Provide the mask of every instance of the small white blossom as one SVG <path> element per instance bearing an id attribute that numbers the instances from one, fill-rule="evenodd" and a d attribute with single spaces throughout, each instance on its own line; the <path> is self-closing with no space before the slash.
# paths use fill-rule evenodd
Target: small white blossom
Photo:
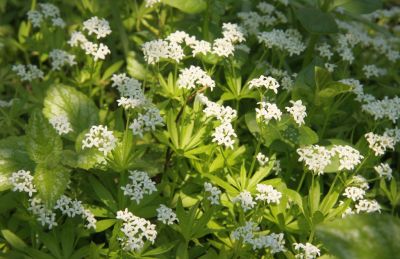
<path id="1" fill-rule="evenodd" d="M 129 171 L 130 174 L 129 179 L 132 181 L 125 186 L 120 187 L 124 191 L 124 195 L 130 197 L 131 200 L 135 200 L 138 205 L 143 198 L 145 194 L 151 195 L 150 194 L 157 191 L 155 184 L 150 178 L 146 172 L 136 170 L 134 171 Z"/>
<path id="2" fill-rule="evenodd" d="M 147 240 L 154 244 L 157 235 L 157 231 L 155 229 L 156 226 L 149 221 L 148 221 L 143 218 L 138 217 L 134 215 L 125 208 L 125 211 L 118 211 L 116 218 L 124 221 L 121 228 L 121 232 L 125 235 L 121 238 L 118 238 L 119 241 L 121 241 L 123 249 L 129 251 L 140 251 L 143 247 L 146 240 Z"/>
<path id="3" fill-rule="evenodd" d="M 268 163 L 269 159 L 268 157 L 263 154 L 264 153 L 259 152 L 256 157 L 257 160 L 260 165 L 263 166 Z"/>
<path id="4" fill-rule="evenodd" d="M 165 224 L 170 225 L 175 223 L 173 222 L 179 222 L 179 221 L 172 209 L 162 204 L 161 204 L 159 208 L 157 208 L 157 219 Z"/>
<path id="5" fill-rule="evenodd" d="M 232 43 L 239 43 L 245 41 L 243 30 L 241 27 L 236 24 L 228 23 L 223 23 L 222 30 L 222 34 L 223 32 L 224 39 L 228 40 Z"/>
<path id="6" fill-rule="evenodd" d="M 369 145 L 369 148 L 373 150 L 375 152 L 375 156 L 383 155 L 386 151 L 388 149 L 394 149 L 395 142 L 394 138 L 391 137 L 386 135 L 380 135 L 370 132 L 366 134 L 365 135 L 366 139 Z"/>
<path id="7" fill-rule="evenodd" d="M 145 5 L 147 8 L 151 8 L 158 3 L 161 3 L 161 0 L 145 0 L 146 5 L 145 3 Z"/>
<path id="8" fill-rule="evenodd" d="M 297 153 L 299 154 L 299 160 L 297 161 L 304 161 L 308 169 L 319 175 L 323 174 L 325 167 L 329 164 L 330 164 L 332 156 L 333 156 L 333 152 L 322 146 L 316 145 L 311 145 L 306 147 L 300 148 L 297 149 Z"/>
<path id="9" fill-rule="evenodd" d="M 212 205 L 219 205 L 220 203 L 219 199 L 220 199 L 221 190 L 216 187 L 214 187 L 211 183 L 205 182 L 204 185 L 205 192 L 208 192 L 209 194 L 210 195 L 206 198 L 211 202 Z"/>
<path id="10" fill-rule="evenodd" d="M 69 121 L 67 116 L 65 115 L 60 115 L 58 116 L 52 117 L 49 121 L 50 123 L 60 136 L 61 135 L 66 134 L 72 131 L 73 131 L 71 124 Z"/>
<path id="11" fill-rule="evenodd" d="M 359 151 L 355 149 L 350 146 L 338 145 L 334 145 L 334 146 L 331 150 L 331 151 L 336 153 L 339 157 L 339 163 L 340 161 L 339 170 L 347 169 L 345 170 L 352 170 L 356 167 L 355 166 L 359 164 L 363 158 Z"/>
<path id="12" fill-rule="evenodd" d="M 378 173 L 379 177 L 383 178 L 384 176 L 387 180 L 391 180 L 392 176 L 392 170 L 389 165 L 390 164 L 384 163 L 382 163 L 374 167 L 375 171 Z"/>
<path id="13" fill-rule="evenodd" d="M 217 128 L 216 128 L 212 135 L 213 137 L 212 142 L 217 142 L 218 145 L 223 145 L 232 149 L 233 149 L 233 144 L 235 143 L 235 139 L 237 136 L 233 128 L 231 123 L 227 122 L 220 124 Z"/>
<path id="14" fill-rule="evenodd" d="M 28 193 L 29 197 L 32 197 L 33 193 L 37 192 L 37 191 L 33 183 L 33 177 L 30 172 L 31 171 L 22 170 L 18 170 L 20 171 L 13 172 L 9 178 L 9 180 L 13 186 L 13 191 L 24 192 Z"/>
<path id="15" fill-rule="evenodd" d="M 233 55 L 235 49 L 233 44 L 229 39 L 223 38 L 217 38 L 219 39 L 215 39 L 212 46 L 212 53 L 215 54 L 220 57 L 228 57 L 232 55 Z"/>
<path id="16" fill-rule="evenodd" d="M 273 188 L 274 187 L 270 185 L 259 184 L 258 183 L 256 188 L 259 193 L 257 194 L 255 199 L 259 201 L 266 201 L 268 204 L 273 203 L 279 204 L 282 197 L 282 193 Z"/>
<path id="17" fill-rule="evenodd" d="M 307 115 L 306 110 L 306 106 L 303 105 L 301 100 L 294 101 L 292 100 L 289 102 L 293 104 L 293 106 L 291 107 L 287 107 L 285 108 L 293 117 L 296 123 L 300 126 L 305 123 L 304 120 L 304 119 Z"/>
<path id="18" fill-rule="evenodd" d="M 191 66 L 188 68 L 182 69 L 178 77 L 177 84 L 179 88 L 194 89 L 197 85 L 207 87 L 209 87 L 212 91 L 215 86 L 215 83 L 208 74 L 199 67 L 195 66 Z"/>
<path id="19" fill-rule="evenodd" d="M 254 202 L 250 192 L 246 190 L 241 192 L 240 192 L 238 196 L 237 196 L 232 200 L 234 203 L 239 202 L 244 211 L 247 211 L 253 208 L 256 203 L 257 202 Z"/>
<path id="20" fill-rule="evenodd" d="M 160 114 L 160 111 L 155 107 L 147 107 L 145 112 L 143 113 L 139 113 L 137 118 L 135 118 L 129 127 L 132 131 L 134 135 L 139 135 L 141 138 L 145 132 L 154 131 L 155 131 L 157 125 L 158 126 L 164 126 L 163 119 Z"/>
<path id="21" fill-rule="evenodd" d="M 13 65 L 12 67 L 12 71 L 14 71 L 21 79 L 21 81 L 31 81 L 35 79 L 41 78 L 42 80 L 44 77 L 44 73 L 35 65 L 33 65 L 29 64 L 25 66 L 20 64 L 16 65 Z"/>
<path id="22" fill-rule="evenodd" d="M 89 35 L 94 34 L 96 35 L 97 39 L 103 38 L 110 34 L 111 32 L 111 30 L 108 21 L 104 19 L 99 19 L 99 18 L 95 16 L 83 22 L 83 29 L 88 31 L 88 33 Z"/>
<path id="23" fill-rule="evenodd" d="M 275 48 L 289 53 L 290 56 L 294 55 L 298 55 L 305 50 L 306 46 L 302 41 L 301 34 L 297 30 L 293 29 L 289 29 L 285 31 L 278 29 L 273 29 L 272 31 L 259 33 L 257 37 L 258 37 L 259 42 L 264 44 L 268 48 Z"/>
<path id="24" fill-rule="evenodd" d="M 39 5 L 41 9 L 42 14 L 47 18 L 52 17 L 50 18 L 55 18 L 60 16 L 60 11 L 58 7 L 52 4 L 48 3 L 39 3 Z"/>
<path id="25" fill-rule="evenodd" d="M 330 49 L 330 45 L 326 43 L 323 43 L 323 44 L 318 47 L 317 46 L 317 51 L 318 51 L 321 57 L 326 57 L 329 61 L 333 55 L 333 53 Z"/>
<path id="26" fill-rule="evenodd" d="M 107 131 L 107 126 L 100 125 L 96 126 L 96 125 L 91 127 L 89 133 L 85 134 L 85 137 L 82 142 L 82 149 L 95 147 L 96 148 L 101 152 L 103 152 L 104 156 L 105 156 L 115 148 L 117 143 L 117 138 L 115 138 L 112 131 Z"/>
<path id="27" fill-rule="evenodd" d="M 32 211 L 33 214 L 37 216 L 37 220 L 41 223 L 42 227 L 48 225 L 49 230 L 50 229 L 54 228 L 53 227 L 58 225 L 56 221 L 56 213 L 46 207 L 40 198 L 35 197 L 29 200 L 29 204 L 30 204 L 27 210 Z"/>
<path id="28" fill-rule="evenodd" d="M 380 68 L 379 68 L 375 65 L 371 64 L 373 65 L 364 65 L 362 69 L 366 78 L 377 77 L 379 77 L 385 75 L 387 73 L 386 69 Z"/>
<path id="29" fill-rule="evenodd" d="M 357 214 L 361 212 L 371 213 L 376 212 L 380 212 L 380 206 L 376 200 L 369 200 L 363 199 L 365 200 L 359 200 L 357 204 L 355 206 Z"/>
<path id="30" fill-rule="evenodd" d="M 269 89 L 273 91 L 274 91 L 275 94 L 277 94 L 277 90 L 279 87 L 280 86 L 277 80 L 272 77 L 268 76 L 267 77 L 262 75 L 259 78 L 253 79 L 249 82 L 249 87 L 250 89 L 255 88 L 259 88 L 264 87 L 268 90 Z"/>
<path id="31" fill-rule="evenodd" d="M 320 249 L 310 243 L 307 242 L 306 244 L 298 243 L 293 243 L 294 247 L 294 248 L 297 252 L 296 256 L 294 257 L 297 259 L 313 259 L 318 257 L 316 256 L 320 256 Z"/>
<path id="32" fill-rule="evenodd" d="M 49 56 L 51 60 L 52 70 L 60 70 L 62 66 L 67 65 L 72 66 L 76 64 L 75 57 L 75 56 L 65 51 L 57 49 L 53 49 L 49 54 Z"/>
<path id="33" fill-rule="evenodd" d="M 280 120 L 282 115 L 282 113 L 276 104 L 265 102 L 259 102 L 260 106 L 261 106 L 259 110 L 259 108 L 254 109 L 256 110 L 256 117 L 257 119 L 261 119 L 263 122 L 268 123 L 271 119 Z"/>
<path id="34" fill-rule="evenodd" d="M 33 27 L 40 27 L 43 20 L 43 16 L 39 11 L 33 10 L 31 10 L 27 12 L 28 20 L 32 23 Z"/>
<path id="35" fill-rule="evenodd" d="M 342 195 L 354 201 L 355 201 L 363 199 L 365 195 L 365 191 L 364 189 L 352 186 L 346 188 L 344 194 Z"/>

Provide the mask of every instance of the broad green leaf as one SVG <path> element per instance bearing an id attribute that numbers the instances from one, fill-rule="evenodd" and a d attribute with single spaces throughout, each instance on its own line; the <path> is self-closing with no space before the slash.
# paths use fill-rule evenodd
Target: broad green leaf
<path id="1" fill-rule="evenodd" d="M 382 1 L 380 0 L 334 0 L 332 4 L 331 5 L 336 7 L 340 7 L 344 9 L 349 12 L 357 14 L 366 14 L 382 8 Z"/>
<path id="2" fill-rule="evenodd" d="M 103 220 L 100 220 L 96 222 L 96 232 L 101 232 L 105 230 L 106 230 L 114 225 L 117 221 L 116 219 L 107 219 Z"/>
<path id="3" fill-rule="evenodd" d="M 315 78 L 315 82 L 317 89 L 321 90 L 327 85 L 331 82 L 333 81 L 332 78 L 331 73 L 327 70 L 318 66 L 315 66 L 314 70 L 315 70 L 314 74 Z"/>
<path id="4" fill-rule="evenodd" d="M 78 135 L 84 130 L 89 128 L 93 125 L 98 124 L 99 118 L 99 113 L 98 109 L 92 100 L 86 96 L 86 95 L 72 87 L 61 85 L 55 85 L 48 89 L 44 102 L 43 114 L 49 119 L 58 116 L 66 116 L 71 124 L 73 131 L 67 134 L 68 138 L 75 140 Z"/>
<path id="5" fill-rule="evenodd" d="M 334 19 L 331 14 L 327 13 L 315 8 L 303 8 L 299 9 L 295 12 L 297 17 L 305 29 L 311 33 L 320 34 L 325 34 L 334 33 L 338 32 L 338 28 L 336 23 Z"/>
<path id="6" fill-rule="evenodd" d="M 400 248 L 400 219 L 389 215 L 371 214 L 350 215 L 343 219 L 339 219 L 319 225 L 316 233 L 319 240 L 321 240 L 328 251 L 330 253 L 338 258 L 352 258 L 373 259 L 377 258 L 384 259 L 391 259 L 398 255 Z"/>
<path id="7" fill-rule="evenodd" d="M 26 132 L 27 136 L 26 141 L 26 148 L 29 155 L 31 159 L 38 163 L 45 162 L 49 157 L 49 162 L 53 162 L 57 163 L 56 156 L 60 154 L 62 150 L 62 141 L 60 137 L 55 130 L 48 121 L 38 109 L 31 114 Z"/>
<path id="8" fill-rule="evenodd" d="M 0 191 L 3 191 L 11 187 L 10 183 L 8 179 L 11 173 L 22 169 L 27 170 L 33 170 L 34 164 L 30 159 L 25 146 L 26 137 L 9 137 L 4 139 L 0 140 Z"/>
<path id="9" fill-rule="evenodd" d="M 7 242 L 13 247 L 18 250 L 23 250 L 28 247 L 27 246 L 25 242 L 15 234 L 9 230 L 7 229 L 2 229 L 1 232 L 2 235 Z"/>
<path id="10" fill-rule="evenodd" d="M 298 144 L 301 145 L 309 145 L 317 143 L 319 140 L 318 134 L 310 128 L 306 126 L 301 126 L 299 129 L 299 135 Z"/>
<path id="11" fill-rule="evenodd" d="M 63 194 L 69 182 L 70 174 L 68 169 L 60 165 L 56 165 L 52 167 L 42 164 L 38 164 L 35 170 L 34 179 L 34 183 L 38 191 L 39 197 L 50 207 L 52 207 L 60 196 Z"/>
<path id="12" fill-rule="evenodd" d="M 324 89 L 323 89 L 317 94 L 322 98 L 331 98 L 343 93 L 345 93 L 351 91 L 352 87 L 346 84 L 341 83 L 332 81 L 326 85 Z"/>
<path id="13" fill-rule="evenodd" d="M 201 12 L 205 10 L 207 6 L 205 1 L 203 0 L 163 0 L 163 3 L 176 8 L 186 13 L 192 14 Z"/>
<path id="14" fill-rule="evenodd" d="M 114 198 L 107 188 L 95 178 L 94 177 L 90 177 L 89 179 L 90 183 L 93 188 L 94 191 L 102 203 L 103 203 L 110 209 L 114 212 L 117 211 L 117 204 Z"/>

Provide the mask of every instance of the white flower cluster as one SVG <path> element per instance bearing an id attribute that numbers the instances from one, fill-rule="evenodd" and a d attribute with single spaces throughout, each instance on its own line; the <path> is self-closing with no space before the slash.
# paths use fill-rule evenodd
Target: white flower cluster
<path id="1" fill-rule="evenodd" d="M 299 154 L 299 160 L 297 161 L 304 161 L 308 169 L 309 170 L 313 171 L 313 173 L 320 175 L 324 173 L 324 170 L 326 166 L 330 164 L 333 153 L 325 147 L 317 145 L 311 145 L 306 147 L 300 148 L 297 149 L 297 153 Z"/>
<path id="2" fill-rule="evenodd" d="M 305 123 L 304 120 L 304 119 L 307 115 L 306 110 L 306 106 L 303 105 L 301 100 L 294 101 L 292 100 L 289 102 L 292 103 L 293 106 L 291 107 L 287 107 L 285 108 L 293 117 L 296 123 L 300 126 Z"/>
<path id="3" fill-rule="evenodd" d="M 308 242 L 304 244 L 300 243 L 293 243 L 294 247 L 294 248 L 297 252 L 296 256 L 294 257 L 297 259 L 313 259 L 318 257 L 316 256 L 320 256 L 320 249 Z"/>
<path id="4" fill-rule="evenodd" d="M 166 40 L 154 40 L 149 42 L 143 43 L 142 50 L 144 54 L 144 58 L 147 63 L 152 65 L 156 63 L 160 62 L 161 59 L 169 59 L 174 60 L 178 64 L 185 56 L 183 49 L 177 42 L 173 42 Z"/>
<path id="5" fill-rule="evenodd" d="M 83 22 L 83 29 L 88 31 L 88 35 L 90 35 L 95 34 L 97 39 L 103 38 L 112 33 L 108 21 L 104 19 L 100 19 L 96 16 L 93 17 Z"/>
<path id="6" fill-rule="evenodd" d="M 76 64 L 75 57 L 76 56 L 68 53 L 68 52 L 58 49 L 53 49 L 49 54 L 50 59 L 52 60 L 51 62 L 52 70 L 59 70 L 65 65 L 67 65 L 72 66 Z"/>
<path id="7" fill-rule="evenodd" d="M 369 148 L 373 150 L 375 154 L 375 156 L 384 155 L 387 149 L 391 149 L 393 150 L 396 143 L 394 138 L 386 134 L 380 135 L 372 133 L 374 132 L 370 132 L 365 134 L 365 137 L 369 145 Z"/>
<path id="8" fill-rule="evenodd" d="M 322 44 L 316 48 L 319 53 L 320 56 L 323 57 L 327 58 L 329 61 L 333 55 L 334 55 L 332 51 L 331 52 L 331 47 L 328 43 L 324 43 Z"/>
<path id="9" fill-rule="evenodd" d="M 161 3 L 161 0 L 145 0 L 145 7 L 150 8 L 151 8 L 158 3 Z"/>
<path id="10" fill-rule="evenodd" d="M 255 199 L 259 201 L 266 201 L 268 204 L 273 203 L 279 204 L 282 197 L 282 193 L 273 188 L 273 186 L 269 185 L 261 184 L 257 184 L 256 188 L 258 192 Z"/>
<path id="11" fill-rule="evenodd" d="M 344 196 L 348 198 L 353 200 L 354 201 L 360 200 L 364 198 L 365 194 L 366 193 L 364 189 L 358 187 L 352 186 L 348 187 L 346 187 L 346 188 L 343 195 Z"/>
<path id="12" fill-rule="evenodd" d="M 67 116 L 65 115 L 60 115 L 58 116 L 52 117 L 49 121 L 50 123 L 57 132 L 59 135 L 66 134 L 72 131 L 73 131 L 71 124 L 69 121 Z"/>
<path id="13" fill-rule="evenodd" d="M 375 171 L 378 173 L 379 177 L 383 178 L 383 177 L 387 179 L 387 180 L 391 180 L 392 178 L 392 170 L 389 164 L 385 163 L 382 163 L 374 167 Z"/>
<path id="14" fill-rule="evenodd" d="M 117 101 L 118 102 L 118 106 L 122 106 L 126 109 L 133 109 L 139 107 L 145 106 L 148 102 L 141 87 L 141 83 L 137 80 L 133 78 L 128 77 L 124 72 L 120 74 L 113 74 L 111 79 L 113 82 L 112 87 L 117 87 L 118 90 L 121 96 Z"/>
<path id="15" fill-rule="evenodd" d="M 394 124 L 400 117 L 400 97 L 396 96 L 393 98 L 389 98 L 386 96 L 381 100 L 376 100 L 374 97 L 374 100 L 370 100 L 370 101 L 362 105 L 362 110 L 370 114 L 375 117 L 373 118 L 376 120 L 386 118 L 390 119 Z"/>
<path id="16" fill-rule="evenodd" d="M 33 193 L 37 192 L 36 188 L 34 186 L 33 181 L 33 177 L 30 172 L 31 171 L 22 170 L 18 170 L 20 171 L 13 172 L 9 178 L 9 180 L 13 187 L 13 191 L 24 192 L 28 193 L 29 197 L 32 197 Z"/>
<path id="17" fill-rule="evenodd" d="M 172 209 L 162 204 L 161 204 L 159 208 L 157 208 L 157 219 L 165 224 L 170 225 L 174 224 L 174 222 L 179 222 L 179 221 Z"/>
<path id="18" fill-rule="evenodd" d="M 260 103 L 260 108 L 256 108 L 256 117 L 257 119 L 261 119 L 262 122 L 267 123 L 272 119 L 279 120 L 281 119 L 282 113 L 280 109 L 278 108 L 276 104 L 272 103 L 264 102 L 258 102 L 259 105 Z"/>
<path id="19" fill-rule="evenodd" d="M 385 75 L 387 72 L 387 70 L 382 68 L 378 68 L 377 66 L 372 64 L 373 65 L 364 65 L 362 69 L 366 78 L 377 77 L 379 77 Z"/>
<path id="20" fill-rule="evenodd" d="M 27 209 L 33 213 L 33 214 L 37 216 L 37 220 L 41 223 L 42 227 L 47 225 L 49 229 L 52 229 L 53 227 L 58 225 L 56 221 L 56 213 L 55 213 L 50 209 L 46 207 L 40 198 L 36 197 L 33 198 L 29 200 L 30 205 Z"/>
<path id="21" fill-rule="evenodd" d="M 294 77 L 295 79 L 297 75 L 298 74 L 294 73 L 290 75 L 289 74 L 287 71 L 275 68 L 271 66 L 268 66 L 267 71 L 268 72 L 275 78 L 280 81 L 280 84 L 283 89 L 286 90 L 290 91 L 293 88 L 294 84 Z"/>
<path id="22" fill-rule="evenodd" d="M 233 128 L 231 123 L 233 119 L 237 116 L 237 111 L 228 106 L 226 107 L 223 106 L 208 100 L 208 98 L 202 94 L 198 94 L 197 96 L 202 104 L 203 103 L 207 107 L 203 111 L 206 115 L 206 117 L 215 117 L 222 123 L 217 127 L 212 135 L 213 137 L 212 141 L 217 143 L 219 145 L 223 145 L 229 147 L 233 149 L 233 145 L 237 136 Z"/>
<path id="23" fill-rule="evenodd" d="M 108 130 L 107 126 L 99 125 L 94 125 L 86 135 L 85 133 L 85 137 L 82 141 L 82 149 L 95 147 L 96 148 L 101 152 L 103 152 L 104 156 L 105 156 L 115 148 L 117 144 L 117 139 L 113 134 L 113 132 Z"/>
<path id="24" fill-rule="evenodd" d="M 356 175 L 351 178 L 351 183 L 354 187 L 355 186 L 359 187 L 365 190 L 368 190 L 369 188 L 368 182 L 363 176 L 359 175 Z"/>
<path id="25" fill-rule="evenodd" d="M 163 119 L 160 114 L 160 112 L 158 108 L 154 106 L 147 106 L 145 107 L 144 108 L 144 113 L 139 113 L 137 118 L 135 118 L 129 127 L 132 131 L 134 135 L 138 135 L 141 137 L 143 137 L 144 132 L 154 131 L 156 128 L 156 126 L 163 126 L 164 124 Z"/>
<path id="26" fill-rule="evenodd" d="M 376 200 L 371 200 L 363 199 L 365 200 L 360 200 L 359 199 L 358 204 L 355 205 L 356 213 L 365 212 L 367 213 L 380 212 L 380 206 Z"/>
<path id="27" fill-rule="evenodd" d="M 28 11 L 27 15 L 29 20 L 33 26 L 38 28 L 40 27 L 42 22 L 46 19 L 51 19 L 52 25 L 56 27 L 64 28 L 65 24 L 64 20 L 60 17 L 60 13 L 59 8 L 52 4 L 46 3 L 41 3 L 39 4 L 40 10 L 32 10 Z"/>
<path id="28" fill-rule="evenodd" d="M 183 69 L 180 73 L 177 82 L 178 87 L 181 88 L 190 89 L 194 89 L 197 85 L 210 88 L 211 92 L 215 86 L 215 83 L 208 74 L 199 67 L 193 65 L 188 68 Z"/>
<path id="29" fill-rule="evenodd" d="M 204 188 L 205 192 L 209 193 L 209 195 L 207 198 L 213 206 L 214 205 L 219 205 L 220 203 L 219 199 L 220 199 L 221 190 L 214 186 L 210 183 L 209 182 L 205 182 L 204 184 Z"/>
<path id="30" fill-rule="evenodd" d="M 287 29 L 286 31 L 279 29 L 273 29 L 272 31 L 259 33 L 257 37 L 260 43 L 262 43 L 268 48 L 273 48 L 289 53 L 289 56 L 298 55 L 304 51 L 306 47 L 302 40 L 301 34 L 297 30 L 293 29 Z"/>
<path id="31" fill-rule="evenodd" d="M 331 150 L 331 152 L 336 153 L 339 157 L 339 170 L 352 170 L 356 167 L 355 166 L 359 164 L 364 157 L 361 155 L 359 151 L 347 145 L 346 146 L 340 145 L 334 145 L 334 146 Z"/>
<path id="32" fill-rule="evenodd" d="M 277 90 L 279 87 L 280 86 L 277 80 L 272 77 L 268 76 L 261 75 L 259 78 L 252 79 L 249 83 L 249 87 L 250 89 L 255 88 L 265 87 L 268 91 L 268 89 L 273 90 L 275 94 L 277 94 Z"/>
<path id="33" fill-rule="evenodd" d="M 253 198 L 250 192 L 246 190 L 240 192 L 238 196 L 234 197 L 232 200 L 233 203 L 235 203 L 239 202 L 241 206 L 244 211 L 247 211 L 251 209 L 255 206 L 256 202 L 253 201 Z"/>
<path id="34" fill-rule="evenodd" d="M 129 179 L 132 181 L 125 186 L 120 187 L 124 191 L 124 195 L 128 196 L 131 200 L 135 200 L 138 205 L 143 198 L 145 194 L 151 195 L 150 194 L 157 191 L 155 184 L 150 178 L 147 173 L 142 171 L 135 170 L 133 171 L 129 171 Z"/>
<path id="35" fill-rule="evenodd" d="M 262 166 L 263 166 L 267 164 L 269 160 L 269 158 L 265 155 L 263 153 L 259 152 L 256 157 L 257 160 L 261 167 Z"/>
<path id="36" fill-rule="evenodd" d="M 77 216 L 81 215 L 80 216 L 87 221 L 87 224 L 84 226 L 89 229 L 91 228 L 95 230 L 96 228 L 96 223 L 97 221 L 91 211 L 84 208 L 81 201 L 76 200 L 72 200 L 72 199 L 64 195 L 62 195 L 57 201 L 55 206 L 54 209 L 59 209 L 63 215 L 65 215 L 71 218 Z"/>
<path id="37" fill-rule="evenodd" d="M 106 55 L 111 53 L 110 49 L 105 44 L 101 43 L 96 43 L 89 41 L 83 33 L 79 31 L 74 31 L 72 34 L 70 39 L 68 43 L 72 48 L 77 46 L 84 50 L 87 55 L 92 55 L 95 61 L 99 59 L 105 60 Z M 100 19 L 96 17 L 92 17 L 84 22 L 84 30 L 87 30 L 89 35 L 94 34 L 96 35 L 97 39 L 103 38 L 112 32 L 107 21 L 103 19 Z"/>
<path id="38" fill-rule="evenodd" d="M 261 230 L 255 223 L 251 221 L 247 221 L 244 226 L 239 227 L 232 232 L 231 236 L 233 240 L 242 240 L 243 243 L 251 245 L 253 248 L 253 250 L 260 249 L 269 249 L 272 254 L 286 251 L 285 246 L 285 242 L 283 233 L 278 234 L 274 233 L 267 235 L 258 235 L 256 236 L 254 232 Z"/>
<path id="39" fill-rule="evenodd" d="M 19 64 L 17 65 L 13 65 L 12 67 L 12 71 L 14 71 L 21 79 L 21 81 L 32 81 L 32 80 L 40 78 L 43 79 L 44 75 L 43 71 L 42 71 L 35 65 L 28 64 L 27 66 Z"/>
<path id="40" fill-rule="evenodd" d="M 234 45 L 235 43 L 239 43 L 245 41 L 244 34 L 242 28 L 236 24 L 228 23 L 224 23 L 222 29 L 223 34 L 223 38 L 218 38 L 214 40 L 212 47 L 212 53 L 220 57 L 228 57 L 232 55 L 233 55 L 235 49 Z"/>
<path id="41" fill-rule="evenodd" d="M 146 240 L 151 241 L 149 242 L 154 243 L 157 235 L 157 231 L 155 229 L 155 225 L 148 221 L 143 218 L 138 217 L 134 215 L 126 209 L 123 211 L 118 211 L 116 218 L 122 220 L 123 224 L 121 228 L 121 232 L 125 235 L 121 238 L 118 238 L 119 241 L 121 241 L 123 249 L 129 251 L 138 251 L 142 249 L 144 245 Z"/>

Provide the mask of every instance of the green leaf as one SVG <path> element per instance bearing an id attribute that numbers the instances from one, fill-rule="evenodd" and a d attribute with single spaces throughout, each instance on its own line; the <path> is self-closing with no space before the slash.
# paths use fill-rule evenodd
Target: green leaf
<path id="1" fill-rule="evenodd" d="M 346 84 L 341 83 L 332 81 L 326 85 L 324 89 L 323 89 L 317 94 L 322 98 L 331 98 L 336 96 L 340 94 L 348 92 L 352 90 L 352 87 Z"/>
<path id="2" fill-rule="evenodd" d="M 295 12 L 298 19 L 305 29 L 311 33 L 320 34 L 325 34 L 334 33 L 338 32 L 338 28 L 336 23 L 334 19 L 331 14 L 327 13 L 315 8 L 308 7 L 299 9 Z"/>
<path id="3" fill-rule="evenodd" d="M 227 191 L 230 195 L 236 195 L 240 192 L 237 190 L 232 186 L 225 181 L 220 178 L 219 177 L 215 175 L 209 174 L 205 173 L 207 174 L 202 174 L 206 177 L 209 178 L 212 182 L 216 184 Z"/>
<path id="4" fill-rule="evenodd" d="M 38 163 L 45 162 L 49 157 L 49 160 L 54 160 L 55 157 L 61 153 L 62 147 L 62 141 L 60 137 L 54 129 L 40 111 L 36 109 L 31 115 L 26 132 L 27 136 L 26 143 L 26 148 L 29 155 L 31 159 Z M 57 163 L 59 161 L 52 161 Z"/>
<path id="5" fill-rule="evenodd" d="M 55 85 L 48 89 L 47 94 L 44 100 L 44 105 L 43 114 L 49 119 L 54 117 L 63 115 L 67 116 L 69 121 L 71 124 L 73 131 L 67 134 L 67 137 L 72 140 L 75 140 L 78 135 L 84 130 L 89 128 L 93 125 L 98 124 L 99 118 L 98 109 L 92 100 L 84 94 L 72 87 L 61 85 Z"/>
<path id="6" fill-rule="evenodd" d="M 355 258 L 372 259 L 376 258 L 385 259 L 392 259 L 400 250 L 400 219 L 389 215 L 371 214 L 362 214 L 360 215 L 353 215 L 317 226 L 317 236 L 323 243 L 326 248 L 330 253 L 338 258 Z"/>
<path id="7" fill-rule="evenodd" d="M 4 229 L 2 230 L 1 231 L 2 235 L 7 242 L 13 247 L 18 250 L 23 250 L 28 247 L 27 246 L 25 242 L 15 234 L 9 230 L 8 229 Z"/>
<path id="8" fill-rule="evenodd" d="M 340 7 L 344 9 L 349 12 L 357 14 L 366 14 L 382 8 L 382 1 L 380 0 L 334 0 L 332 5 L 336 7 Z"/>
<path id="9" fill-rule="evenodd" d="M 103 220 L 100 220 L 96 222 L 96 232 L 101 232 L 105 230 L 106 230 L 114 225 L 117 221 L 116 219 L 107 219 Z"/>
<path id="10" fill-rule="evenodd" d="M 60 196 L 63 194 L 69 182 L 70 174 L 68 169 L 60 165 L 56 165 L 53 167 L 43 164 L 38 164 L 35 170 L 34 179 L 34 183 L 38 191 L 40 198 L 45 202 L 47 206 L 52 207 Z"/>
<path id="11" fill-rule="evenodd" d="M 319 140 L 318 134 L 310 128 L 306 126 L 303 126 L 299 128 L 299 133 L 298 144 L 301 145 L 309 145 L 317 143 Z"/>
<path id="12" fill-rule="evenodd" d="M 157 246 L 158 247 L 154 249 L 146 252 L 141 255 L 143 256 L 151 256 L 163 254 L 169 251 L 173 248 L 178 244 L 179 240 L 176 240 L 171 242 Z"/>
<path id="13" fill-rule="evenodd" d="M 112 76 L 112 74 L 116 73 L 121 67 L 123 65 L 124 61 L 121 60 L 116 62 L 107 68 L 103 75 L 101 79 L 104 80 L 106 80 Z"/>
<path id="14" fill-rule="evenodd" d="M 102 202 L 110 209 L 114 212 L 118 211 L 117 210 L 117 204 L 114 198 L 110 192 L 104 186 L 104 185 L 99 182 L 96 178 L 90 176 L 89 181 L 93 189 L 100 200 Z"/>
<path id="15" fill-rule="evenodd" d="M 205 10 L 207 6 L 206 2 L 203 0 L 163 0 L 163 4 L 164 2 L 165 4 L 176 8 L 186 13 L 192 14 L 201 12 Z"/>
<path id="16" fill-rule="evenodd" d="M 33 170 L 34 164 L 30 159 L 25 146 L 26 137 L 9 137 L 4 139 L 0 140 L 0 191 L 3 191 L 11 187 L 10 183 L 8 179 L 11 173 L 21 169 L 28 170 Z"/>

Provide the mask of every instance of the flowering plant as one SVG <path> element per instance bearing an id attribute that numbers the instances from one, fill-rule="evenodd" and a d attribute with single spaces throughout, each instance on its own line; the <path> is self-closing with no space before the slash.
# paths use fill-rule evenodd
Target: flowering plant
<path id="1" fill-rule="evenodd" d="M 22 2 L 5 0 L 0 9 L 5 22 L 0 25 L 0 73 L 4 78 L 0 83 L 0 136 L 0 171 L 1 253 L 9 257 L 54 258 L 315 258 L 322 255 L 361 258 L 396 254 L 399 250 L 399 193 L 400 93 L 398 72 L 400 68 L 400 9 L 388 1 L 324 0 L 317 1 L 287 0 L 250 1 L 212 0 L 76 1 L 55 4 L 33 1 L 30 6 Z M 361 249 L 359 244 L 373 239 L 387 240 Z M 393 241 L 384 239 L 382 233 L 393 233 Z M 370 223 L 384 219 L 381 224 Z"/>

